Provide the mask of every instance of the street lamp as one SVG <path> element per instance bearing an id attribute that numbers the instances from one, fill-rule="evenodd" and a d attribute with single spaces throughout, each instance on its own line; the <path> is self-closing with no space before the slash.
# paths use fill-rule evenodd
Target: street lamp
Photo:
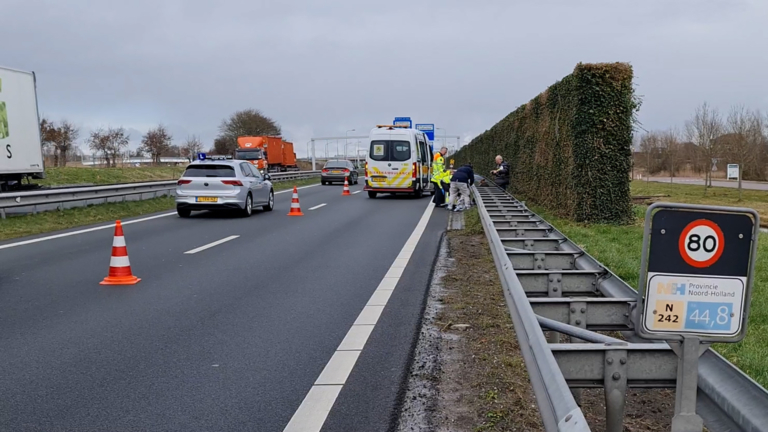
<path id="1" fill-rule="evenodd" d="M 443 132 L 443 147 L 444 145 L 447 149 L 447 138 L 446 134 L 447 134 L 446 130 L 443 128 L 436 128 L 436 130 L 442 130 Z"/>
<path id="2" fill-rule="evenodd" d="M 351 129 L 353 130 L 347 130 L 345 133 L 345 152 L 344 156 L 345 160 L 347 158 L 346 147 L 348 140 L 347 141 L 348 132 L 355 131 L 355 129 Z M 338 153 L 338 148 L 337 151 Z"/>
<path id="3" fill-rule="evenodd" d="M 345 149 L 344 156 L 345 161 L 347 158 L 348 153 L 347 149 L 350 144 L 348 143 L 344 145 L 344 151 Z M 354 145 L 354 144 L 355 143 L 351 144 Z"/>

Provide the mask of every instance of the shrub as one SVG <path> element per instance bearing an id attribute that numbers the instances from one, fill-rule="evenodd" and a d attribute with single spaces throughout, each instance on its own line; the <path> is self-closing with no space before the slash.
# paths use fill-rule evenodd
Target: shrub
<path id="1" fill-rule="evenodd" d="M 561 216 L 580 222 L 627 223 L 633 219 L 630 190 L 631 148 L 634 120 L 641 101 L 635 96 L 632 84 L 633 73 L 630 65 L 623 63 L 583 64 L 579 63 L 572 73 L 511 113 L 491 128 L 478 136 L 453 156 L 460 164 L 471 160 L 479 174 L 484 175 L 495 168 L 494 157 L 500 153 L 509 164 L 511 170 L 510 191 L 518 197 L 538 204 Z"/>

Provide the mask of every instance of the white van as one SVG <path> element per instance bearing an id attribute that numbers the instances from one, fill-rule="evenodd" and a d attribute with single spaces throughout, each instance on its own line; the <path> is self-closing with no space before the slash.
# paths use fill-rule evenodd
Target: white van
<path id="1" fill-rule="evenodd" d="M 415 129 L 402 126 L 386 125 L 379 125 L 370 131 L 369 138 L 369 149 L 366 156 L 365 175 L 365 189 L 370 198 L 375 198 L 378 193 L 407 193 L 419 198 L 425 193 L 435 194 L 434 185 L 430 180 L 433 155 L 432 150 L 424 133 Z"/>

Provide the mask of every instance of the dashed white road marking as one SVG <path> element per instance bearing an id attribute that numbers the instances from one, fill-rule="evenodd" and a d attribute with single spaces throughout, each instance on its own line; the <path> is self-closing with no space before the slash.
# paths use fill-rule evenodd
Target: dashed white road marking
<path id="1" fill-rule="evenodd" d="M 318 209 L 327 205 L 328 204 L 325 203 L 309 208 L 310 212 L 312 210 L 314 210 Z"/>
<path id="2" fill-rule="evenodd" d="M 362 192 L 362 190 L 360 190 L 352 192 L 353 195 Z"/>
<path id="3" fill-rule="evenodd" d="M 50 240 L 87 233 L 116 227 L 114 222 L 110 224 L 86 229 L 85 229 L 64 233 L 28 240 L 2 245 L 0 245 L 0 250 Z M 126 221 L 122 221 L 122 225 L 127 225 L 152 220 L 178 214 L 175 212 L 169 212 L 143 218 Z M 319 186 L 319 184 L 298 187 L 297 189 L 304 189 Z M 280 191 L 274 193 L 277 194 L 292 192 L 293 188 Z"/>
<path id="4" fill-rule="evenodd" d="M 194 254 L 213 247 L 218 245 L 235 239 L 239 237 L 239 235 L 233 235 L 223 239 L 213 242 L 189 251 L 185 252 L 185 254 Z"/>
<path id="5" fill-rule="evenodd" d="M 332 407 L 381 315 L 418 243 L 426 228 L 434 207 L 430 202 L 408 240 L 362 311 L 308 393 L 283 432 L 319 432 L 325 422 Z"/>

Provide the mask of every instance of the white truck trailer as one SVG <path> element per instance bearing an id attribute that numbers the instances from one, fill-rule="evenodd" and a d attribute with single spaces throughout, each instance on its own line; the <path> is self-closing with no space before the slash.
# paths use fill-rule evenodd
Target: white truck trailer
<path id="1" fill-rule="evenodd" d="M 36 81 L 34 73 L 7 68 L 0 66 L 0 192 L 30 188 L 22 182 L 26 178 L 40 179 L 45 178 L 39 117 L 36 90 Z"/>

